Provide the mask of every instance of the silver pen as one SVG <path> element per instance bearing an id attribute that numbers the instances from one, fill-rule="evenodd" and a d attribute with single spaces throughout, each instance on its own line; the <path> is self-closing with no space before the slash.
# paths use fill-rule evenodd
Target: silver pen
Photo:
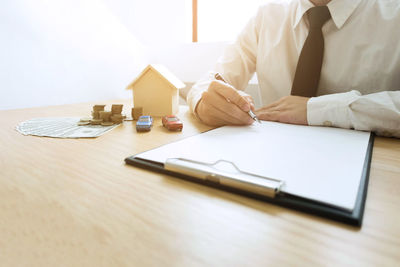
<path id="1" fill-rule="evenodd" d="M 261 124 L 260 120 L 257 117 L 251 109 L 248 112 L 249 116 L 255 121 Z M 216 73 L 214 77 L 215 77 L 215 79 L 223 82 L 226 83 L 226 82 L 223 78 L 219 73 Z"/>

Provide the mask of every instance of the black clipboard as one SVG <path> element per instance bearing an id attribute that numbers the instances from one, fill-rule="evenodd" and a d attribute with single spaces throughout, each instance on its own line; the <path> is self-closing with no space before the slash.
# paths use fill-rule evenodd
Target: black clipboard
<path id="1" fill-rule="evenodd" d="M 208 180 L 201 180 L 182 173 L 165 169 L 164 163 L 148 160 L 135 155 L 125 158 L 125 162 L 130 165 L 149 170 L 169 175 L 178 178 L 215 188 L 225 191 L 249 197 L 270 203 L 285 207 L 330 219 L 351 225 L 361 227 L 363 218 L 367 193 L 371 160 L 374 140 L 374 134 L 370 133 L 369 139 L 364 161 L 363 167 L 354 209 L 351 211 L 344 210 L 327 204 L 301 197 L 282 192 L 276 194 L 273 198 L 232 187 Z"/>

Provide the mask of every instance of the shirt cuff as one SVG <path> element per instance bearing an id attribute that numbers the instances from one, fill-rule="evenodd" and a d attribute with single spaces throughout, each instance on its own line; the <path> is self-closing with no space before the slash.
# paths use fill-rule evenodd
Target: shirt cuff
<path id="1" fill-rule="evenodd" d="M 320 126 L 331 126 L 343 128 L 352 128 L 353 126 L 349 114 L 349 108 L 352 102 L 356 99 L 361 95 L 358 91 L 353 90 L 349 92 L 333 94 L 310 98 L 307 104 L 307 119 L 309 125 Z"/>
<path id="2" fill-rule="evenodd" d="M 196 112 L 195 112 L 197 105 L 202 97 L 203 92 L 207 90 L 212 80 L 209 78 L 210 74 L 209 75 L 195 84 L 190 90 L 187 96 L 187 102 L 191 111 L 191 112 L 197 116 Z"/>
<path id="3" fill-rule="evenodd" d="M 195 114 L 197 117 L 196 108 L 197 106 L 202 97 L 202 92 L 200 92 L 197 94 L 192 96 L 190 100 L 191 104 L 190 102 L 189 106 L 193 114 Z"/>

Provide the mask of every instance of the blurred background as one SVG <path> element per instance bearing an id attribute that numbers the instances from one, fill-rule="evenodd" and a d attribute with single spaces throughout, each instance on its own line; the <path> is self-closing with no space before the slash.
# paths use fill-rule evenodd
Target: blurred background
<path id="1" fill-rule="evenodd" d="M 3 0 L 0 12 L 0 109 L 9 109 L 127 98 L 131 98 L 131 92 L 125 90 L 126 85 L 138 75 L 144 67 L 151 63 L 162 63 L 187 85 L 187 89 L 212 68 L 228 43 L 233 41 L 251 17 L 255 15 L 258 7 L 267 0 L 149 0 L 145 1 L 131 0 Z M 249 87 L 250 94 L 257 94 L 256 78 Z"/>

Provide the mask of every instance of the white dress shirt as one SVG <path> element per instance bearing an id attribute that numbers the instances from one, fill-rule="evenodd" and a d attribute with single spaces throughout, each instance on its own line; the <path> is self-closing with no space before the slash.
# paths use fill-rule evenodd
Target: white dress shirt
<path id="1" fill-rule="evenodd" d="M 310 99 L 307 105 L 307 118 L 309 125 L 321 125 L 372 131 L 380 135 L 400 137 L 400 0 L 332 0 L 328 5 L 332 18 L 322 28 L 325 41 L 325 50 L 317 96 Z M 239 90 L 244 90 L 252 76 L 256 71 L 259 84 L 262 107 L 290 94 L 297 63 L 301 50 L 308 33 L 308 19 L 305 13 L 314 5 L 307 0 L 273 0 L 260 7 L 256 16 L 252 18 L 233 44 L 228 45 L 213 71 L 204 79 L 196 83 L 190 91 L 187 98 L 188 103 L 193 113 L 203 91 L 208 88 L 215 72 L 221 73 L 225 80 Z"/>

